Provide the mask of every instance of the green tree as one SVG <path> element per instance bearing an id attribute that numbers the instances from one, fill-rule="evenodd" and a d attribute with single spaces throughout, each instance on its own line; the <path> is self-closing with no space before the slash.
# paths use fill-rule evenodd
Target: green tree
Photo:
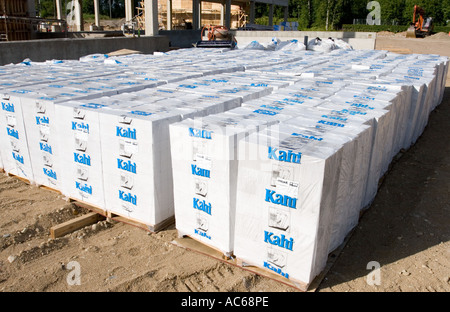
<path id="1" fill-rule="evenodd" d="M 94 1 L 92 0 L 83 0 L 82 3 L 82 12 L 86 14 L 95 14 L 94 3 Z"/>
<path id="2" fill-rule="evenodd" d="M 40 3 L 37 4 L 36 8 L 38 12 L 38 16 L 42 18 L 46 18 L 51 19 L 56 18 L 56 12 L 54 2 L 53 0 L 41 0 Z"/>
<path id="3" fill-rule="evenodd" d="M 443 24 L 446 25 L 450 25 L 450 0 L 444 0 L 442 3 L 442 8 L 443 20 Z"/>

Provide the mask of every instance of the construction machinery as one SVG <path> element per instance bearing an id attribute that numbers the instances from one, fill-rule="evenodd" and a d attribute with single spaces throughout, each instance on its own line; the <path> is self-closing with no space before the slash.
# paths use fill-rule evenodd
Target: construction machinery
<path id="1" fill-rule="evenodd" d="M 201 35 L 201 40 L 193 44 L 194 47 L 199 48 L 228 48 L 233 49 L 237 46 L 237 42 L 234 36 L 227 27 L 223 26 L 215 26 L 207 25 L 202 28 Z M 205 31 L 207 31 L 206 36 L 206 41 L 205 38 Z"/>
<path id="2" fill-rule="evenodd" d="M 425 10 L 417 5 L 414 6 L 413 20 L 408 29 L 406 35 L 407 38 L 423 38 L 427 36 L 431 35 L 434 26 L 432 17 L 425 17 Z"/>

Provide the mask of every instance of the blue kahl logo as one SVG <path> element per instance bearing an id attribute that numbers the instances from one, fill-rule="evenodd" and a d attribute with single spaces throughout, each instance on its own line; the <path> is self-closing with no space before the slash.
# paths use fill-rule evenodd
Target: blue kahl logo
<path id="1" fill-rule="evenodd" d="M 334 120 L 345 121 L 343 122 L 347 121 L 347 118 L 340 117 L 340 116 L 327 115 L 323 115 L 320 117 Z"/>
<path id="2" fill-rule="evenodd" d="M 196 230 L 195 228 L 194 233 L 198 235 L 206 238 L 210 240 L 211 240 L 211 235 L 210 237 L 207 233 L 197 229 Z"/>
<path id="3" fill-rule="evenodd" d="M 210 178 L 210 170 L 199 168 L 201 167 L 197 167 L 197 165 L 191 165 L 192 173 L 194 175 L 201 176 L 203 177 Z"/>
<path id="4" fill-rule="evenodd" d="M 90 156 L 85 155 L 87 154 L 74 153 L 74 160 L 75 162 L 89 166 L 91 166 L 91 160 Z"/>
<path id="5" fill-rule="evenodd" d="M 136 129 L 126 128 L 116 126 L 116 136 L 126 138 L 132 139 L 136 140 Z"/>
<path id="6" fill-rule="evenodd" d="M 291 208 L 296 209 L 297 198 L 293 198 L 289 196 L 285 195 L 277 194 L 276 191 L 266 189 L 266 193 L 265 200 L 266 202 L 273 203 L 278 205 L 285 206 Z"/>
<path id="7" fill-rule="evenodd" d="M 136 173 L 136 163 L 134 162 L 129 161 L 131 160 L 125 161 L 123 160 L 118 158 L 117 160 L 117 164 L 118 168 L 129 172 L 137 174 Z"/>
<path id="8" fill-rule="evenodd" d="M 55 180 L 57 180 L 57 176 L 55 172 L 53 170 L 45 168 L 43 168 L 43 171 L 45 175 Z"/>
<path id="9" fill-rule="evenodd" d="M 72 130 L 82 131 L 88 133 L 89 133 L 89 124 L 85 124 L 84 122 L 80 122 L 72 121 Z"/>
<path id="10" fill-rule="evenodd" d="M 119 191 L 119 199 L 123 201 L 128 202 L 136 206 L 137 204 L 137 196 L 130 193 L 125 193 L 124 191 L 120 190 Z"/>
<path id="11" fill-rule="evenodd" d="M 289 151 L 278 150 L 278 148 L 268 147 L 268 158 L 283 162 L 294 163 L 300 164 L 301 158 L 301 154 L 300 152 L 296 153 L 291 152 L 293 151 L 287 150 Z"/>
<path id="12" fill-rule="evenodd" d="M 264 104 L 265 105 L 261 105 L 260 107 L 270 109 L 276 110 L 280 111 L 284 109 L 284 107 L 280 107 L 268 105 Z"/>
<path id="13" fill-rule="evenodd" d="M 47 152 L 50 154 L 52 154 L 52 149 L 51 145 L 50 145 L 46 143 L 41 142 L 39 143 L 40 145 L 40 150 Z"/>
<path id="14" fill-rule="evenodd" d="M 20 155 L 13 152 L 12 151 L 12 155 L 15 160 L 23 164 L 24 164 L 24 160 L 23 156 Z"/>
<path id="15" fill-rule="evenodd" d="M 339 111 L 332 111 L 340 114 L 360 115 L 365 115 L 368 113 L 354 110 L 343 109 Z"/>
<path id="16" fill-rule="evenodd" d="M 137 110 L 133 110 L 135 111 L 131 111 L 131 113 L 136 115 L 143 116 L 149 116 L 153 114 L 150 112 L 141 111 Z"/>
<path id="17" fill-rule="evenodd" d="M 322 124 L 335 127 L 344 127 L 345 125 L 340 123 L 327 121 L 324 120 L 320 120 L 316 123 L 321 124 Z"/>
<path id="18" fill-rule="evenodd" d="M 104 107 L 105 107 L 105 105 L 94 103 L 88 103 L 86 104 L 82 104 L 81 106 L 89 108 L 98 109 Z"/>
<path id="19" fill-rule="evenodd" d="M 194 89 L 198 87 L 194 85 L 182 84 L 177 87 L 183 88 Z"/>
<path id="20" fill-rule="evenodd" d="M 373 107 L 372 107 L 366 104 L 358 103 L 354 103 L 350 105 L 353 107 L 360 108 L 364 108 L 372 110 L 375 108 Z"/>
<path id="21" fill-rule="evenodd" d="M 299 133 L 292 133 L 293 136 L 296 136 L 309 140 L 321 141 L 324 139 L 320 137 L 316 137 L 313 135 L 306 135 Z"/>
<path id="22" fill-rule="evenodd" d="M 289 278 L 289 274 L 282 271 L 281 268 L 278 268 L 265 261 L 264 263 L 264 267 L 269 269 L 282 276 L 288 279 Z"/>
<path id="23" fill-rule="evenodd" d="M 293 238 L 287 239 L 283 233 L 281 236 L 274 235 L 274 233 L 272 232 L 265 231 L 264 238 L 264 242 L 273 245 L 281 247 L 291 251 L 293 250 L 293 246 L 294 242 Z"/>
<path id="24" fill-rule="evenodd" d="M 197 198 L 193 198 L 193 208 L 196 209 L 200 210 L 210 215 L 211 215 L 211 203 L 206 203 L 206 201 L 205 200 L 199 201 L 201 200 Z"/>
<path id="25" fill-rule="evenodd" d="M 210 131 L 199 129 L 193 128 L 189 128 L 189 136 L 206 139 L 210 139 L 212 138 L 211 133 L 212 135 L 212 131 Z"/>
<path id="26" fill-rule="evenodd" d="M 36 119 L 36 124 L 38 125 L 45 124 L 49 124 L 49 118 L 45 116 L 41 117 L 37 116 L 35 117 Z"/>
<path id="27" fill-rule="evenodd" d="M 10 112 L 15 112 L 14 107 L 15 106 L 11 103 L 6 103 L 2 102 L 1 105 L 2 103 L 2 110 Z"/>
<path id="28" fill-rule="evenodd" d="M 76 182 L 76 189 L 77 189 L 85 193 L 92 195 L 92 186 L 89 185 L 85 183 L 83 184 L 77 181 Z"/>
<path id="29" fill-rule="evenodd" d="M 7 129 L 7 133 L 8 135 L 17 139 L 19 139 L 19 134 L 17 130 L 9 128 L 8 126 Z"/>
<path id="30" fill-rule="evenodd" d="M 384 92 L 388 90 L 387 89 L 386 87 L 381 87 L 369 86 L 367 89 L 371 90 L 380 91 Z"/>
<path id="31" fill-rule="evenodd" d="M 276 112 L 262 109 L 258 109 L 252 112 L 265 115 L 273 116 L 279 114 Z"/>
<path id="32" fill-rule="evenodd" d="M 268 84 L 266 83 L 252 83 L 251 82 L 250 87 L 268 87 Z"/>
<path id="33" fill-rule="evenodd" d="M 374 101 L 375 99 L 376 98 L 372 97 L 361 95 L 354 95 L 353 97 L 355 98 L 367 100 Z"/>

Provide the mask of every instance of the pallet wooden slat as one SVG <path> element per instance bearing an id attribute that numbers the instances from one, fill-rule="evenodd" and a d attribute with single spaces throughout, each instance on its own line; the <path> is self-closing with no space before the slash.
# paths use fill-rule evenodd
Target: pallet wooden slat
<path id="1" fill-rule="evenodd" d="M 134 220 L 118 215 L 112 215 L 112 220 L 132 225 L 143 229 L 153 233 L 156 233 L 166 228 L 175 222 L 175 217 L 173 216 L 168 218 L 157 224 L 153 225 L 145 224 L 138 221 Z"/>
<path id="2" fill-rule="evenodd" d="M 185 235 L 180 235 L 174 240 L 171 243 L 182 248 L 207 256 L 238 267 L 242 269 L 250 272 L 270 279 L 291 287 L 303 292 L 315 292 L 318 288 L 325 277 L 334 264 L 353 233 L 354 229 L 349 232 L 341 245 L 328 255 L 327 264 L 320 274 L 315 277 L 309 284 L 307 283 L 290 278 L 286 278 L 278 274 L 273 272 L 269 269 L 257 266 L 242 259 L 233 256 L 230 258 L 225 257 L 223 253 L 216 249 Z"/>
<path id="3" fill-rule="evenodd" d="M 99 221 L 104 220 L 104 217 L 94 212 L 91 212 L 86 214 L 58 225 L 54 226 L 50 229 L 50 234 L 52 239 L 60 237 L 89 225 L 93 224 Z"/>
<path id="4" fill-rule="evenodd" d="M 304 292 L 309 291 L 307 284 L 290 279 L 288 279 L 271 271 L 267 269 L 248 264 L 240 259 L 233 257 L 229 258 L 225 257 L 223 253 L 192 238 L 188 236 L 180 237 L 172 241 L 172 244 L 183 248 L 187 250 L 192 251 L 204 255 L 240 268 L 244 270 L 270 279 Z"/>

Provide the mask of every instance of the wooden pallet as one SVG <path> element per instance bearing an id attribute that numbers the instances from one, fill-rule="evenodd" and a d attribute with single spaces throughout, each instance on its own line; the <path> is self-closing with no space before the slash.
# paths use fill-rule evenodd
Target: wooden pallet
<path id="1" fill-rule="evenodd" d="M 67 197 L 67 201 L 72 203 L 80 207 L 105 217 L 110 221 L 115 221 L 124 223 L 141 228 L 152 233 L 156 233 L 166 228 L 175 223 L 175 218 L 176 217 L 172 216 L 164 220 L 157 224 L 146 224 L 136 220 L 123 216 L 113 213 L 104 209 L 78 199 L 77 198 Z M 27 184 L 32 185 L 28 179 L 10 173 L 6 173 L 11 177 L 15 178 Z M 41 185 L 37 185 L 37 187 L 54 192 L 60 195 L 64 195 L 58 190 L 47 186 Z"/>
<path id="2" fill-rule="evenodd" d="M 21 181 L 29 185 L 34 185 L 42 189 L 50 190 L 51 191 L 60 194 L 58 195 L 62 195 L 62 193 L 58 190 L 54 188 L 44 185 L 39 185 L 31 183 L 30 180 L 27 179 L 23 177 L 15 175 L 11 173 L 7 173 L 2 169 L 0 169 L 0 173 L 4 173 L 11 177 Z"/>
<path id="3" fill-rule="evenodd" d="M 112 220 L 125 223 L 128 224 L 138 227 L 150 232 L 155 233 L 165 229 L 171 225 L 175 223 L 175 218 L 176 217 L 172 216 L 154 225 L 146 224 L 139 221 L 118 215 L 112 215 Z"/>
<path id="4" fill-rule="evenodd" d="M 31 185 L 31 182 L 27 179 L 23 177 L 15 175 L 9 172 L 3 171 L 4 173 L 10 177 L 14 178 L 23 182 L 27 184 Z"/>
<path id="5" fill-rule="evenodd" d="M 69 198 L 68 200 L 72 203 L 78 206 L 91 211 L 99 214 L 105 217 L 110 221 L 122 222 L 145 230 L 154 233 L 158 232 L 165 229 L 171 225 L 175 223 L 175 218 L 176 217 L 172 216 L 164 220 L 157 224 L 146 224 L 134 219 L 129 218 L 103 209 L 77 199 Z"/>
<path id="6" fill-rule="evenodd" d="M 58 238 L 87 226 L 96 223 L 105 219 L 104 217 L 94 212 L 89 213 L 85 214 L 78 217 L 52 227 L 51 227 L 50 231 L 50 235 L 52 239 Z"/>
<path id="7" fill-rule="evenodd" d="M 211 245 L 199 240 L 195 237 L 191 235 L 182 232 L 178 230 L 177 231 L 178 237 L 180 240 L 180 242 L 184 242 L 183 238 L 187 238 L 189 242 L 191 239 L 199 244 L 204 245 L 209 249 L 215 250 L 214 251 L 215 257 L 219 257 L 225 260 L 230 260 L 236 257 L 234 255 L 232 252 L 226 252 L 212 245 Z"/>
<path id="8" fill-rule="evenodd" d="M 243 259 L 238 258 L 234 256 L 228 257 L 224 256 L 224 253 L 216 248 L 210 246 L 192 238 L 191 236 L 181 235 L 170 243 L 196 253 L 207 256 L 226 263 L 235 266 L 252 273 L 275 281 L 291 287 L 303 292 L 315 292 L 318 288 L 325 277 L 334 264 L 342 250 L 345 246 L 353 233 L 353 229 L 347 236 L 342 244 L 332 252 L 329 254 L 326 266 L 318 276 L 309 284 L 301 281 L 290 278 L 288 279 L 266 268 L 258 266 Z"/>
<path id="9" fill-rule="evenodd" d="M 253 264 L 243 259 L 237 258 L 236 261 L 237 265 L 243 269 L 251 272 L 258 275 L 263 276 L 301 291 L 305 292 L 309 290 L 309 284 L 295 279 L 289 278 L 289 279 L 275 273 L 269 269 Z"/>
<path id="10" fill-rule="evenodd" d="M 67 200 L 69 202 L 81 208 L 83 208 L 92 212 L 96 213 L 105 217 L 108 218 L 110 217 L 107 212 L 107 211 L 101 208 L 91 204 L 75 198 L 68 197 Z"/>

